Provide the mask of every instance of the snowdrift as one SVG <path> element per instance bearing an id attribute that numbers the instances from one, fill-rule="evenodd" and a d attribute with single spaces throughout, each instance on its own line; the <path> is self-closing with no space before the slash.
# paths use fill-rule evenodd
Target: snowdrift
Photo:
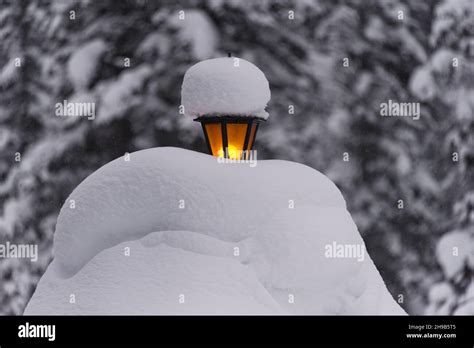
<path id="1" fill-rule="evenodd" d="M 351 249 L 329 250 L 335 246 L 365 246 L 346 208 L 345 202 L 336 186 L 324 175 L 304 165 L 283 161 L 259 161 L 254 168 L 245 163 L 218 163 L 215 157 L 176 148 L 155 148 L 132 153 L 129 158 L 118 158 L 93 173 L 74 190 L 62 208 L 57 223 L 54 244 L 55 258 L 43 276 L 25 311 L 27 315 L 54 314 L 405 314 L 388 292 L 379 273 L 367 253 L 362 258 L 343 253 Z"/>

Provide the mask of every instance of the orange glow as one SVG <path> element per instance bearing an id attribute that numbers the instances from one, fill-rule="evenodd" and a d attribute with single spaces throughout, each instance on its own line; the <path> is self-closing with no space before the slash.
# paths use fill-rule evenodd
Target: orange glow
<path id="1" fill-rule="evenodd" d="M 242 156 L 246 133 L 247 131 L 247 124 L 232 123 L 228 123 L 227 126 L 228 150 L 228 157 L 231 159 L 240 159 Z"/>
<path id="2" fill-rule="evenodd" d="M 221 130 L 221 125 L 217 123 L 213 123 L 211 124 L 207 124 L 205 125 L 213 157 L 214 156 L 223 157 L 223 153 L 222 149 L 223 147 L 222 143 Z"/>
<path id="3" fill-rule="evenodd" d="M 204 124 L 209 145 L 213 156 L 224 158 L 225 157 L 235 160 L 245 159 L 245 157 L 249 156 L 244 154 L 252 148 L 257 127 L 255 123 L 251 124 L 245 123 L 219 123 L 208 123 Z M 227 152 L 224 148 L 223 129 L 227 138 Z M 249 141 L 245 149 L 244 147 L 249 126 L 250 128 Z M 224 129 L 221 127 L 227 127 Z"/>
<path id="4" fill-rule="evenodd" d="M 227 154 L 229 159 L 241 159 L 242 153 L 242 148 L 238 148 L 232 145 L 229 145 L 228 147 Z M 224 152 L 222 148 L 220 148 L 218 152 L 218 157 L 224 157 Z"/>

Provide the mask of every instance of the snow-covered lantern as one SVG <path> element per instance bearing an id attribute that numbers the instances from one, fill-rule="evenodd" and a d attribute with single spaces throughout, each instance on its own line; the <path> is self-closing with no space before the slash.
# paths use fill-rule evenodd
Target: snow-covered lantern
<path id="1" fill-rule="evenodd" d="M 263 72 L 253 64 L 243 59 L 235 57 L 227 57 L 201 61 L 190 68 L 185 74 L 182 89 L 182 105 L 186 115 L 194 117 L 194 120 L 201 123 L 209 151 L 214 156 L 223 157 L 233 159 L 245 159 L 254 145 L 257 132 L 260 121 L 266 121 L 268 114 L 265 109 L 270 98 L 269 84 Z"/>

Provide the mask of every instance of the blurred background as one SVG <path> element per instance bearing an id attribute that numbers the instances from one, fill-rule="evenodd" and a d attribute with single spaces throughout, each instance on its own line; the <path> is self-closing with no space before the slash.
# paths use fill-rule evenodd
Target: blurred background
<path id="1" fill-rule="evenodd" d="M 395 300 L 410 314 L 474 314 L 474 7 L 471 0 L 428 0 L 424 1 L 378 0 L 297 0 L 293 1 L 199 0 L 174 1 L 0 0 L 0 243 L 39 244 L 39 259 L 36 263 L 26 259 L 0 259 L 0 314 L 21 314 L 52 257 L 52 242 L 56 219 L 63 201 L 86 176 L 124 153 L 157 146 L 173 146 L 206 152 L 200 125 L 179 114 L 181 82 L 185 71 L 199 60 L 227 55 L 228 51 L 254 63 L 265 73 L 271 85 L 270 120 L 260 127 L 256 145 L 260 159 L 284 159 L 304 163 L 328 175 L 340 189 L 371 255 Z M 388 101 L 421 102 L 421 119 L 406 117 L 380 117 L 380 104 Z M 95 102 L 97 116 L 93 121 L 83 117 L 55 117 L 55 104 L 64 102 Z"/>

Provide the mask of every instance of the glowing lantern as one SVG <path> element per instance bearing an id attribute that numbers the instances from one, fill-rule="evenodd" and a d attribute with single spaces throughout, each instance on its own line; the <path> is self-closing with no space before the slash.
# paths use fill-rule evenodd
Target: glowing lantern
<path id="1" fill-rule="evenodd" d="M 259 123 L 262 119 L 255 117 L 223 116 L 216 117 L 203 116 L 194 119 L 201 123 L 204 134 L 209 151 L 214 156 L 232 159 L 247 159 L 250 151 L 253 147 Z"/>

